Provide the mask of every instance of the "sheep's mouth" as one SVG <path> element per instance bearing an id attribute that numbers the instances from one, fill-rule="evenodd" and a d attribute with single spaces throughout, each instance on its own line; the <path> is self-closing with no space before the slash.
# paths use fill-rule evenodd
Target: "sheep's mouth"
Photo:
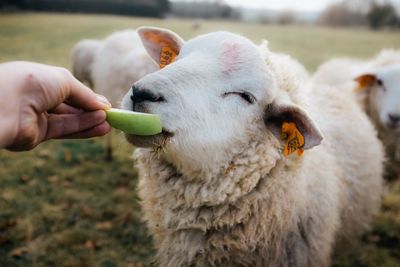
<path id="1" fill-rule="evenodd" d="M 142 136 L 129 134 L 125 134 L 127 141 L 137 147 L 153 147 L 155 148 L 160 147 L 164 147 L 169 139 L 174 135 L 173 133 L 167 130 L 163 129 L 161 133 L 155 135 L 149 136 Z"/>
<path id="2" fill-rule="evenodd" d="M 388 122 L 387 127 L 389 130 L 395 130 L 399 127 L 398 126 L 397 124 L 389 123 Z"/>
<path id="3" fill-rule="evenodd" d="M 125 134 L 127 141 L 137 147 L 146 147 L 161 148 L 165 147 L 166 144 L 169 139 L 174 136 L 174 133 L 164 128 L 162 128 L 162 132 L 158 134 L 154 135 L 146 136 L 142 136 L 130 134 Z M 136 108 L 134 104 L 133 111 L 138 112 L 147 113 L 151 113 L 148 109 L 143 106 L 137 107 Z"/>

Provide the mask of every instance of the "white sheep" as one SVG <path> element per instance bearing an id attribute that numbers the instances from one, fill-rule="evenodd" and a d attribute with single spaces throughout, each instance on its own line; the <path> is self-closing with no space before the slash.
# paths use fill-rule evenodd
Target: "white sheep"
<path id="1" fill-rule="evenodd" d="M 305 82 L 298 65 L 290 58 L 272 53 L 264 46 L 258 47 L 244 37 L 226 32 L 219 32 L 203 35 L 186 42 L 173 32 L 156 28 L 141 28 L 138 32 L 148 52 L 162 69 L 137 81 L 133 90 L 123 98 L 122 105 L 124 109 L 160 114 L 163 122 L 163 133 L 150 137 L 127 135 L 127 140 L 140 147 L 135 153 L 139 175 L 139 192 L 146 221 L 157 248 L 157 264 L 164 267 L 193 266 L 329 266 L 333 245 L 355 238 L 367 228 L 373 214 L 378 211 L 381 201 L 383 149 L 372 125 L 349 90 L 347 95 L 330 87 L 321 88 Z"/>
<path id="2" fill-rule="evenodd" d="M 128 89 L 138 80 L 147 74 L 157 70 L 157 66 L 146 52 L 135 30 L 124 30 L 113 33 L 102 41 L 90 41 L 86 40 L 78 43 L 73 51 L 73 58 L 74 74 L 80 81 L 88 81 L 93 87 L 94 91 L 107 97 L 112 106 L 119 106 L 119 101 L 126 93 Z M 112 159 L 112 150 L 111 135 L 108 135 L 107 144 L 107 159 Z M 91 65 L 89 59 L 94 61 Z"/>
<path id="3" fill-rule="evenodd" d="M 71 53 L 72 71 L 73 75 L 79 80 L 86 83 L 91 87 L 93 87 L 93 80 L 91 71 L 92 69 L 92 65 L 97 53 L 102 46 L 102 42 L 98 40 L 90 39 L 86 39 L 78 42 L 73 48 Z"/>
<path id="4" fill-rule="evenodd" d="M 382 51 L 372 59 L 368 60 L 364 60 L 353 58 L 340 58 L 332 59 L 320 65 L 316 71 L 313 76 L 313 80 L 318 83 L 320 83 L 337 86 L 342 85 L 346 83 L 354 83 L 355 78 L 368 72 L 373 71 L 382 67 L 390 65 L 397 64 L 400 62 L 400 51 L 388 49 Z"/>
<path id="5" fill-rule="evenodd" d="M 386 171 L 385 176 L 388 181 L 400 177 L 400 51 L 392 50 L 384 50 L 374 58 L 366 61 L 353 59 L 337 59 L 331 60 L 321 65 L 313 77 L 315 81 L 320 82 L 341 88 L 354 88 L 360 104 L 372 120 L 386 149 L 387 158 Z"/>
<path id="6" fill-rule="evenodd" d="M 127 90 L 138 80 L 147 74 L 155 71 L 159 68 L 148 55 L 145 50 L 135 30 L 124 30 L 113 33 L 103 41 L 103 45 L 98 52 L 93 64 L 92 71 L 94 86 L 94 90 L 98 93 L 106 96 L 110 101 L 113 106 L 119 106 L 121 98 L 126 94 Z"/>

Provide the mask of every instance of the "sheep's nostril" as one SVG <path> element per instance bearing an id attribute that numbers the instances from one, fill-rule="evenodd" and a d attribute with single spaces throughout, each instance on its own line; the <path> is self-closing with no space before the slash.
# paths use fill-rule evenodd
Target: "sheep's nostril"
<path id="1" fill-rule="evenodd" d="M 396 124 L 400 123 L 400 114 L 388 114 L 389 119 L 391 124 L 397 125 Z"/>
<path id="2" fill-rule="evenodd" d="M 165 101 L 164 97 L 162 96 L 157 95 L 153 93 L 148 90 L 134 88 L 133 86 L 132 91 L 131 99 L 134 104 L 137 104 L 148 101 L 151 102 L 161 102 Z"/>

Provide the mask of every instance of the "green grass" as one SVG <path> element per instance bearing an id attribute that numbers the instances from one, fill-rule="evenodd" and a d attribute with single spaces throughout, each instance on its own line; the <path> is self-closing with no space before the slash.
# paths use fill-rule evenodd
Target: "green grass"
<path id="1" fill-rule="evenodd" d="M 30 152 L 20 153 L 1 152 L 0 189 L 0 266 L 102 266 L 108 262 L 125 266 L 137 266 L 141 263 L 149 263 L 152 256 L 151 241 L 140 221 L 141 214 L 135 190 L 137 175 L 132 166 L 132 161 L 129 156 L 131 152 L 122 139 L 115 146 L 115 158 L 113 162 L 104 161 L 105 153 L 103 143 L 98 140 L 76 141 L 56 141 L 47 143 Z"/>
<path id="2" fill-rule="evenodd" d="M 383 48 L 400 48 L 400 32 L 375 32 L 364 29 L 352 30 L 308 27 L 304 26 L 273 26 L 249 23 L 244 23 L 229 21 L 201 21 L 199 30 L 193 31 L 191 27 L 193 23 L 189 20 L 177 19 L 168 19 L 164 20 L 143 18 L 135 18 L 111 16 L 83 15 L 25 14 L 19 15 L 0 14 L 0 61 L 20 59 L 21 60 L 32 60 L 69 67 L 69 53 L 74 43 L 84 38 L 103 38 L 114 31 L 124 29 L 147 25 L 166 27 L 175 31 L 187 39 L 202 33 L 219 30 L 227 30 L 242 34 L 250 38 L 258 44 L 263 39 L 268 39 L 272 50 L 287 53 L 297 58 L 311 70 L 315 69 L 321 62 L 334 56 L 370 57 Z"/>
<path id="3" fill-rule="evenodd" d="M 76 267 L 149 266 L 154 254 L 149 236 L 140 219 L 142 215 L 135 190 L 137 181 L 137 175 L 130 157 L 133 149 L 119 136 L 113 136 L 115 156 L 113 163 L 105 161 L 104 138 L 81 141 L 50 141 L 29 152 L 19 153 L 0 151 L 0 266 L 72 266 Z M 17 60 L 28 60 L 69 67 L 69 51 L 77 41 L 84 38 L 102 38 L 114 31 L 146 25 L 166 27 L 178 32 L 186 39 L 208 31 L 227 30 L 246 35 L 256 42 L 268 39 L 272 50 L 288 53 L 297 58 L 311 70 L 315 69 L 321 62 L 334 56 L 351 56 L 369 58 L 385 47 L 400 48 L 400 32 L 374 32 L 363 29 L 352 30 L 342 29 L 316 28 L 301 26 L 271 26 L 225 21 L 202 21 L 200 29 L 193 32 L 190 20 L 173 19 L 161 20 L 156 19 L 87 15 L 38 14 L 0 14 L 0 61 Z M 384 203 L 381 214 L 377 217 L 371 231 L 365 234 L 359 245 L 345 255 L 336 256 L 333 266 L 391 267 L 400 266 L 400 182 L 391 186 Z"/>

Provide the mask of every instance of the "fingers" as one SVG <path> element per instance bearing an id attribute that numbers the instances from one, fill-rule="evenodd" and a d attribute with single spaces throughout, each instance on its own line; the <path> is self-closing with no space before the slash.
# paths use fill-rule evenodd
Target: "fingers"
<path id="1" fill-rule="evenodd" d="M 6 70 L 1 73 L 5 81 L 13 81 L 2 85 L 2 99 L 6 99 L 2 103 L 3 112 L 15 122 L 8 127 L 13 131 L 8 131 L 6 135 L 1 135 L 5 140 L 0 145 L 21 150 L 30 149 L 45 140 L 53 138 L 74 137 L 91 137 L 105 134 L 111 129 L 106 121 L 106 115 L 104 111 L 112 106 L 107 99 L 98 95 L 74 78 L 67 69 L 29 62 L 14 62 L 2 67 Z"/>
<path id="2" fill-rule="evenodd" d="M 110 108 L 111 106 L 110 102 L 103 96 L 97 94 L 80 82 L 68 72 L 69 74 L 69 80 L 70 84 L 69 89 L 69 94 L 66 100 L 68 103 L 78 108 L 90 111 L 93 110 L 104 110 Z"/>
<path id="3" fill-rule="evenodd" d="M 23 77 L 22 95 L 28 96 L 29 100 L 36 110 L 44 112 L 53 109 L 62 103 L 67 103 L 79 109 L 89 111 L 110 109 L 111 105 L 105 97 L 97 94 L 80 82 L 73 76 L 69 70 L 63 68 L 28 62 L 21 62 L 13 67 L 15 68 L 22 69 Z"/>
<path id="4" fill-rule="evenodd" d="M 45 139 L 63 138 L 67 136 L 72 136 L 77 135 L 82 132 L 84 132 L 103 124 L 105 125 L 97 128 L 100 128 L 84 134 L 89 137 L 90 134 L 105 134 L 109 130 L 109 126 L 106 121 L 106 115 L 104 111 L 101 110 L 97 111 L 87 112 L 75 114 L 48 114 L 48 125 L 46 137 Z"/>
<path id="5" fill-rule="evenodd" d="M 104 122 L 99 125 L 95 126 L 94 127 L 84 131 L 73 134 L 68 135 L 61 137 L 64 139 L 78 139 L 89 138 L 94 137 L 103 136 L 109 132 L 110 132 L 111 128 L 111 127 L 108 123 Z"/>
<path id="6" fill-rule="evenodd" d="M 73 107 L 67 104 L 62 103 L 55 108 L 49 111 L 48 112 L 48 113 L 61 114 L 79 114 L 84 112 L 83 110 Z"/>

